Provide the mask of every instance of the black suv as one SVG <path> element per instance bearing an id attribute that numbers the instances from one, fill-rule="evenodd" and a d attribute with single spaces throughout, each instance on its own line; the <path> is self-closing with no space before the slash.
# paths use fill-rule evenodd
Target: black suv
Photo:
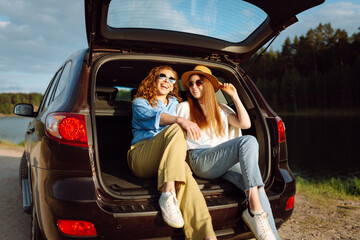
<path id="1" fill-rule="evenodd" d="M 160 65 L 171 65 L 180 75 L 198 65 L 208 66 L 220 81 L 233 83 L 251 117 L 252 127 L 242 133 L 255 136 L 260 144 L 259 164 L 276 223 L 279 228 L 291 215 L 294 207 L 295 180 L 288 166 L 287 150 L 284 124 L 279 116 L 272 110 L 250 78 L 239 65 L 284 29 L 297 21 L 296 14 L 319 4 L 324 0 L 226 1 L 188 1 L 153 2 L 147 1 L 85 0 L 86 25 L 89 48 L 76 52 L 68 58 L 55 74 L 48 87 L 37 112 L 30 104 L 18 104 L 14 110 L 16 114 L 33 118 L 26 132 L 26 145 L 19 169 L 24 201 L 24 210 L 32 215 L 32 239 L 119 239 L 184 238 L 181 229 L 173 229 L 163 222 L 158 204 L 159 194 L 156 188 L 156 180 L 144 180 L 134 177 L 127 166 L 126 155 L 132 138 L 131 127 L 131 99 L 141 81 L 153 67 Z M 213 180 L 196 179 L 206 200 L 218 238 L 234 239 L 252 237 L 251 232 L 245 228 L 239 213 L 245 208 L 244 202 L 245 196 L 232 184 L 221 179 Z M 217 97 L 220 102 L 234 108 L 231 98 L 219 90 Z M 181 91 L 185 90 L 179 81 Z"/>

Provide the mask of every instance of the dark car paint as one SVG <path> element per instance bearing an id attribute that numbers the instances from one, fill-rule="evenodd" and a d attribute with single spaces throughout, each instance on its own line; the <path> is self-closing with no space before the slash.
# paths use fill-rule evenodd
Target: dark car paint
<path id="1" fill-rule="evenodd" d="M 161 232 L 166 233 L 173 234 L 174 230 L 165 225 L 162 221 L 161 215 L 157 212 L 155 216 L 133 217 L 115 217 L 105 209 L 114 204 L 113 199 L 103 191 L 96 174 L 91 172 L 92 169 L 96 169 L 96 165 L 89 155 L 92 150 L 92 144 L 90 140 L 89 145 L 89 149 L 81 148 L 80 152 L 77 147 L 63 145 L 52 140 L 43 134 L 43 121 L 44 116 L 41 116 L 39 126 L 35 129 L 42 129 L 36 132 L 38 137 L 42 141 L 34 144 L 41 144 L 42 151 L 33 157 L 31 162 L 33 167 L 31 173 L 36 201 L 35 205 L 37 212 L 41 212 L 42 216 L 38 216 L 40 226 L 44 229 L 46 236 L 55 236 L 54 239 L 61 238 L 56 228 L 56 219 L 66 218 L 75 216 L 79 219 L 85 219 L 93 222 L 98 227 L 97 229 L 100 236 L 107 236 L 111 239 L 112 232 L 117 228 L 116 232 L 122 236 L 128 236 L 129 232 L 136 233 L 134 226 L 139 227 L 139 222 L 144 223 L 143 229 L 146 229 L 150 222 L 154 222 L 161 226 Z M 288 169 L 284 168 L 283 172 L 278 170 L 275 177 L 269 178 L 267 182 L 273 180 L 272 188 L 277 192 L 282 192 L 282 194 L 292 196 L 295 191 L 294 178 L 287 179 L 283 176 L 293 176 Z M 235 221 L 238 221 L 238 206 L 234 206 L 234 210 L 228 209 L 226 214 L 220 210 L 210 210 L 214 220 L 214 227 L 225 226 L 227 221 L 229 226 Z M 291 216 L 291 211 L 284 215 L 282 210 L 286 204 L 285 200 L 277 195 L 273 200 L 270 195 L 271 205 L 278 206 L 279 210 L 278 212 L 275 206 L 274 213 L 274 217 L 282 220 L 276 223 L 279 225 Z M 78 105 L 77 111 L 88 112 L 87 103 Z M 80 185 L 82 190 L 79 194 L 79 197 L 72 196 L 72 190 L 79 190 L 79 186 L 74 185 Z M 80 88 L 76 91 L 70 91 L 82 95 L 87 95 L 81 91 L 87 92 L 85 88 Z M 155 238 L 156 235 L 150 227 L 149 234 Z M 55 107 L 46 110 L 52 112 L 59 109 Z M 87 71 L 87 66 L 83 64 L 83 73 Z M 49 159 L 40 163 L 35 159 Z M 102 228 L 106 222 L 107 227 L 103 232 Z M 246 235 L 249 233 L 243 233 L 238 236 Z M 86 77 L 79 81 L 85 81 Z M 89 208 L 92 212 L 89 216 Z M 136 238 L 136 234 L 130 236 Z M 80 83 L 79 86 L 87 84 Z M 147 233 L 143 230 L 141 234 Z M 291 185 L 286 187 L 286 183 Z M 42 206 L 40 210 L 38 206 Z M 264 129 L 266 125 L 264 122 Z"/>
<path id="2" fill-rule="evenodd" d="M 33 189 L 34 206 L 38 214 L 37 218 L 41 229 L 48 239 L 67 239 L 58 232 L 56 225 L 56 219 L 70 218 L 85 219 L 93 222 L 96 226 L 100 236 L 107 236 L 110 240 L 112 234 L 121 234 L 121 236 L 128 236 L 135 226 L 139 227 L 139 222 L 144 223 L 144 230 L 152 222 L 161 227 L 161 232 L 172 234 L 177 231 L 170 228 L 163 223 L 161 216 L 158 211 L 152 216 L 137 217 L 121 216 L 114 217 L 106 208 L 114 204 L 114 199 L 104 192 L 96 174 L 96 164 L 91 153 L 93 151 L 91 137 L 91 131 L 89 131 L 89 149 L 63 145 L 52 140 L 44 132 L 45 118 L 47 114 L 59 110 L 64 111 L 89 113 L 88 100 L 76 100 L 80 96 L 88 96 L 89 89 L 83 87 L 88 85 L 88 81 L 90 74 L 84 57 L 88 56 L 85 50 L 71 56 L 75 65 L 74 71 L 81 72 L 83 76 L 76 78 L 77 74 L 73 74 L 69 81 L 74 81 L 79 83 L 72 84 L 70 90 L 48 107 L 44 107 L 44 111 L 30 124 L 30 128 L 36 129 L 26 137 L 27 154 L 30 159 L 30 173 Z M 271 168 L 276 172 L 267 181 L 271 187 L 270 191 L 281 193 L 281 197 L 277 194 L 269 197 L 274 210 L 274 216 L 278 221 L 278 225 L 290 217 L 292 210 L 284 214 L 282 210 L 286 204 L 286 196 L 291 197 L 295 192 L 295 184 L 294 179 L 287 165 L 286 142 L 279 144 L 277 152 L 281 152 L 283 156 L 273 155 Z M 227 222 L 231 225 L 234 221 L 238 221 L 238 206 L 234 205 L 233 210 L 227 209 L 225 215 L 223 210 L 209 209 L 214 219 L 214 227 L 225 227 Z M 249 94 L 255 103 L 267 107 L 260 110 L 268 112 L 268 123 L 276 116 L 263 99 L 252 83 L 248 78 L 247 83 L 254 88 Z M 74 107 L 70 108 L 70 104 L 57 104 L 65 99 L 72 103 Z M 246 236 L 249 234 L 240 231 L 238 236 Z M 278 169 L 277 164 L 281 167 L 280 161 L 285 161 L 285 165 Z M 150 228 L 149 233 L 153 237 L 157 236 Z M 112 233 L 115 228 L 117 233 Z M 259 110 L 256 114 L 261 114 Z M 142 234 L 147 232 L 142 230 Z M 136 234 L 130 236 L 136 237 Z"/>
<path id="3" fill-rule="evenodd" d="M 97 139 L 91 110 L 95 89 L 91 82 L 97 70 L 97 66 L 104 56 L 120 54 L 117 50 L 94 51 L 91 56 L 93 64 L 89 65 L 90 52 L 88 48 L 72 54 L 65 62 L 71 61 L 71 69 L 65 90 L 48 106 L 40 105 L 40 111 L 26 115 L 35 118 L 29 125 L 26 135 L 25 154 L 29 164 L 29 172 L 28 176 L 31 181 L 34 213 L 34 217 L 39 224 L 41 233 L 48 239 L 75 239 L 62 235 L 59 231 L 56 223 L 57 219 L 73 219 L 90 221 L 95 224 L 99 239 L 127 239 L 150 237 L 157 237 L 168 235 L 181 239 L 183 235 L 181 230 L 168 227 L 163 221 L 157 205 L 157 197 L 133 199 L 129 197 L 122 200 L 113 197 L 104 187 L 100 175 L 98 157 L 95 146 Z M 278 143 L 277 135 L 276 114 L 267 103 L 255 85 L 248 76 L 244 76 L 240 91 L 245 90 L 251 101 L 244 105 L 251 106 L 250 116 L 254 118 L 260 119 L 258 129 L 264 132 L 263 139 L 257 139 L 264 147 L 263 151 L 270 164 L 261 167 L 269 198 L 277 226 L 279 226 L 291 216 L 293 208 L 284 212 L 287 199 L 295 194 L 295 180 L 288 166 L 288 161 L 286 142 Z M 45 131 L 45 120 L 48 114 L 61 111 L 85 114 L 89 148 L 84 148 L 65 145 L 57 142 L 48 137 Z M 216 199 L 207 199 L 213 220 L 213 224 L 218 233 L 226 235 L 230 239 L 249 237 L 252 235 L 240 224 L 231 230 L 235 223 L 240 221 L 239 212 L 245 207 L 245 203 L 229 202 L 228 208 L 216 208 Z M 156 210 L 145 214 L 122 213 L 116 209 L 127 202 L 135 206 L 150 206 Z M 243 70 L 237 64 L 226 62 L 237 69 L 239 73 L 243 74 Z M 204 190 L 204 196 L 211 196 Z M 218 195 L 219 199 L 227 197 Z M 45 95 L 49 92 L 50 84 Z M 90 4 L 91 0 L 85 3 Z"/>
<path id="4" fill-rule="evenodd" d="M 84 52 L 73 55 L 72 61 L 78 68 L 73 70 L 83 73 L 81 77 L 76 78 L 77 74 L 72 75 L 71 81 L 79 82 L 71 85 L 70 89 L 43 110 L 29 126 L 35 127 L 35 131 L 26 137 L 27 147 L 31 142 L 31 148 L 26 151 L 30 160 L 30 175 L 35 209 L 40 228 L 48 239 L 68 239 L 59 233 L 56 224 L 56 219 L 83 219 L 94 223 L 98 232 L 98 236 L 102 236 L 108 239 L 113 239 L 118 235 L 128 238 L 144 237 L 144 233 L 154 237 L 166 234 L 181 237 L 181 231 L 170 228 L 163 222 L 159 211 L 143 216 L 131 216 L 131 214 L 119 214 L 111 213 L 111 209 L 118 201 L 107 194 L 99 181 L 96 162 L 92 153 L 94 151 L 91 139 L 91 130 L 89 130 L 89 149 L 63 145 L 49 138 L 44 132 L 45 119 L 47 114 L 57 111 L 82 112 L 87 116 L 87 121 L 91 122 L 89 115 L 89 109 L 88 100 L 75 100 L 80 96 L 88 96 L 89 91 L 88 83 L 84 83 L 89 79 L 90 73 L 84 57 L 89 56 Z M 284 214 L 282 210 L 286 204 L 284 196 L 292 196 L 295 192 L 295 183 L 291 173 L 286 166 L 280 171 L 275 165 L 276 174 L 268 179 L 267 182 L 273 181 L 269 190 L 278 193 L 269 197 L 274 209 L 274 216 L 278 221 L 278 225 L 290 217 L 292 210 Z M 238 212 L 245 207 L 234 204 L 233 208 L 224 209 L 209 208 L 214 220 L 214 227 L 222 229 L 232 226 L 235 221 L 239 221 Z M 246 236 L 250 234 L 240 227 L 234 230 L 237 237 Z M 255 99 L 261 94 L 255 91 L 247 94 L 256 94 L 251 98 Z M 59 104 L 64 100 L 68 100 L 74 107 L 69 104 Z M 151 227 L 153 223 L 158 228 L 156 233 Z M 145 204 L 157 205 L 157 202 L 149 203 L 145 201 Z M 135 230 L 140 227 L 145 230 L 139 232 Z M 263 122 L 263 129 L 268 126 Z M 286 148 L 286 142 L 281 144 Z M 258 110 L 256 115 L 261 114 Z M 282 192 L 281 197 L 277 194 Z M 267 109 L 269 113 L 273 110 Z"/>

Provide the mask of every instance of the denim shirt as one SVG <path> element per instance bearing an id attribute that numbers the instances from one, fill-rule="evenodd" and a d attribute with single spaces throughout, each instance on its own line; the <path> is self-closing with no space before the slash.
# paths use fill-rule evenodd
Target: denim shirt
<path id="1" fill-rule="evenodd" d="M 168 126 L 160 125 L 160 117 L 161 113 L 165 113 L 171 115 L 175 115 L 175 109 L 179 102 L 175 97 L 169 97 L 167 107 L 162 101 L 158 101 L 158 106 L 152 107 L 146 99 L 142 98 L 136 98 L 132 103 L 132 108 L 133 118 L 132 116 L 133 138 L 130 145 L 132 145 L 140 141 L 147 139 L 151 139 L 165 128 Z"/>

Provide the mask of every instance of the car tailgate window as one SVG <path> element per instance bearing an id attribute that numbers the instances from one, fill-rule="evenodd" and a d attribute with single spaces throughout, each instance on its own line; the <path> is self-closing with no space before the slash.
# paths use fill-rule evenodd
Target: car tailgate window
<path id="1" fill-rule="evenodd" d="M 139 0 L 130 1 L 118 0 L 112 0 L 109 7 L 107 21 L 107 25 L 112 28 L 118 29 L 125 28 L 134 28 L 155 29 L 177 31 L 201 35 L 221 39 L 230 42 L 241 42 L 261 24 L 266 19 L 267 14 L 257 7 L 244 1 L 232 0 L 216 1 L 212 0 L 190 1 L 183 0 L 179 1 L 161 1 Z"/>

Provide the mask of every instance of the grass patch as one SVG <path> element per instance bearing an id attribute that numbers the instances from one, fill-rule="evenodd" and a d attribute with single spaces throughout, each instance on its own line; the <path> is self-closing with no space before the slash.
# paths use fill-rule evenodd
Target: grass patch
<path id="1" fill-rule="evenodd" d="M 17 144 L 18 145 L 24 147 L 25 147 L 25 140 L 23 140 L 23 141 Z"/>
<path id="2" fill-rule="evenodd" d="M 8 146 L 17 146 L 24 147 L 25 145 L 25 141 L 23 141 L 17 144 L 7 140 L 1 140 L 0 138 L 0 144 L 2 144 Z"/>
<path id="3" fill-rule="evenodd" d="M 0 144 L 7 145 L 17 145 L 12 142 L 7 140 L 1 140 L 0 138 Z"/>
<path id="4" fill-rule="evenodd" d="M 342 179 L 338 177 L 334 178 L 319 180 L 309 180 L 301 177 L 297 177 L 296 182 L 297 191 L 302 192 L 313 194 L 324 195 L 329 197 L 346 198 L 360 198 L 360 178 Z"/>

